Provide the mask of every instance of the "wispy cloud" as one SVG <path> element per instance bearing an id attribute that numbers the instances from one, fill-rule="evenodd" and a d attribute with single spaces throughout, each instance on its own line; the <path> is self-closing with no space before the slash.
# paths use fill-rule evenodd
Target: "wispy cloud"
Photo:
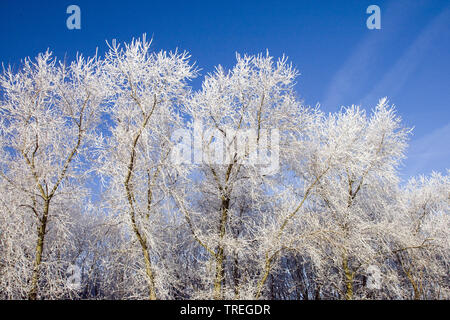
<path id="1" fill-rule="evenodd" d="M 382 30 L 372 31 L 367 31 L 367 35 L 355 48 L 347 60 L 333 77 L 326 93 L 322 105 L 326 107 L 336 107 L 341 105 L 350 97 L 355 96 L 355 93 L 361 91 L 362 86 L 370 80 L 371 71 L 375 68 L 375 61 L 382 51 L 383 45 L 387 38 L 395 36 L 396 30 L 386 32 L 383 28 L 384 25 L 391 24 L 390 21 L 385 21 L 385 18 L 392 20 L 394 16 L 399 16 L 399 19 L 404 20 L 406 15 L 399 15 L 402 9 L 398 2 L 394 2 L 390 7 L 382 11 Z"/>
<path id="2" fill-rule="evenodd" d="M 336 107 L 346 103 L 360 103 L 365 102 L 374 95 L 380 95 L 369 102 L 373 102 L 386 95 L 386 92 L 380 93 L 384 88 L 394 85 L 398 89 L 406 81 L 426 51 L 435 36 L 448 20 L 448 10 L 446 10 L 431 22 L 427 28 L 417 38 L 404 55 L 399 57 L 398 62 L 382 77 L 380 82 L 373 86 L 373 74 L 379 73 L 380 63 L 388 50 L 392 50 L 388 46 L 401 36 L 402 29 L 397 26 L 407 26 L 420 10 L 424 10 L 424 3 L 420 2 L 414 3 L 399 1 L 392 1 L 388 7 L 382 10 L 382 30 L 367 31 L 367 35 L 354 49 L 347 60 L 333 77 L 327 90 L 322 105 L 326 107 Z M 368 87 L 371 92 L 367 94 Z"/>
<path id="3" fill-rule="evenodd" d="M 380 97 L 386 95 L 386 92 L 389 92 L 391 96 L 398 92 L 413 73 L 420 62 L 425 57 L 433 42 L 439 34 L 448 29 L 450 22 L 450 8 L 448 8 L 431 21 L 428 25 L 419 35 L 402 56 L 398 60 L 396 64 L 389 70 L 366 97 L 362 101 L 363 103 L 367 103 L 375 101 Z"/>
<path id="4" fill-rule="evenodd" d="M 435 130 L 430 133 L 419 138 L 411 141 L 408 153 L 407 154 L 407 158 L 404 162 L 405 166 L 402 171 L 402 175 L 407 179 L 412 176 L 416 176 L 420 174 L 429 174 L 433 171 L 439 171 L 445 174 L 446 169 L 450 169 L 450 121 L 448 124 Z"/>

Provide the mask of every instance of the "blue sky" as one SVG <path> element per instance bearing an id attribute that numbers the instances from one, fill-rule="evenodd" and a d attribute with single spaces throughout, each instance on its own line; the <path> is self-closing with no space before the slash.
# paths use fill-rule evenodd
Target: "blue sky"
<path id="1" fill-rule="evenodd" d="M 391 103 L 395 104 L 406 125 L 415 127 L 407 158 L 401 171 L 403 178 L 435 170 L 443 173 L 449 167 L 450 145 L 450 2 L 434 0 L 394 1 L 366 0 L 344 1 L 165 1 L 33 1 L 1 0 L 0 5 L 0 32 L 1 40 L 0 61 L 17 67 L 25 56 L 33 56 L 49 48 L 60 58 L 72 59 L 77 51 L 87 55 L 94 54 L 97 46 L 101 55 L 106 49 L 106 40 L 128 41 L 145 33 L 153 38 L 153 48 L 171 50 L 177 48 L 189 51 L 204 74 L 211 71 L 216 64 L 232 67 L 236 52 L 253 54 L 268 51 L 275 56 L 286 54 L 301 73 L 296 89 L 306 104 L 314 105 L 319 102 L 325 112 L 337 111 L 341 105 L 360 104 L 369 111 L 380 97 L 388 96 Z M 81 9 L 81 30 L 68 30 L 66 26 L 66 7 L 76 3 Z M 376 3 L 381 9 L 381 30 L 369 30 L 366 26 L 366 7 Z M 201 83 L 199 79 L 192 83 L 196 89 Z"/>

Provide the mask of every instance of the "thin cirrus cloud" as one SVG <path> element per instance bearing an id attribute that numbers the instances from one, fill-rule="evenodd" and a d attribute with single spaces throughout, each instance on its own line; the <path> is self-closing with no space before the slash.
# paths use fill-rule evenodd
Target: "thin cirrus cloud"
<path id="1" fill-rule="evenodd" d="M 384 75 L 382 79 L 366 97 L 361 101 L 364 103 L 372 102 L 389 92 L 391 96 L 399 91 L 414 71 L 422 59 L 426 58 L 426 54 L 436 38 L 448 26 L 450 19 L 450 8 L 447 8 L 429 23 L 427 27 L 420 33 L 413 43 L 399 59 L 397 63 Z"/>
<path id="2" fill-rule="evenodd" d="M 378 31 L 370 31 L 364 39 L 356 47 L 347 60 L 332 78 L 322 105 L 328 108 L 354 103 L 368 104 L 376 102 L 381 97 L 386 96 L 386 92 L 390 92 L 390 97 L 399 91 L 414 71 L 422 59 L 426 58 L 426 54 L 439 34 L 448 27 L 450 19 L 450 7 L 445 9 L 429 23 L 427 27 L 419 34 L 403 55 L 398 58 L 396 63 L 388 70 L 374 86 L 372 84 L 374 80 L 373 75 L 378 69 L 387 67 L 383 57 L 386 50 L 390 50 L 388 45 L 401 36 L 401 29 L 394 26 L 406 25 L 411 18 L 424 9 L 422 5 L 412 6 L 405 6 L 404 1 L 392 2 L 389 7 L 382 11 L 382 34 L 376 33 Z M 389 31 L 384 33 L 383 26 L 389 26 Z"/>
<path id="3" fill-rule="evenodd" d="M 417 176 L 421 174 L 429 174 L 433 171 L 437 171 L 446 174 L 446 170 L 450 169 L 449 163 L 450 155 L 449 140 L 450 142 L 450 122 L 444 126 L 435 130 L 430 133 L 425 135 L 418 139 L 412 141 L 409 148 L 408 157 L 404 162 L 405 167 L 402 173 L 405 179 L 413 176 Z"/>
<path id="4" fill-rule="evenodd" d="M 413 74 L 420 61 L 426 58 L 426 54 L 436 38 L 446 27 L 450 20 L 450 9 L 448 8 L 429 23 L 427 27 L 423 30 L 394 66 L 386 73 L 382 79 L 366 97 L 362 101 L 367 104 L 374 101 L 384 93 L 389 92 L 392 97 L 401 90 L 405 83 Z M 412 176 L 416 176 L 420 174 L 429 174 L 433 171 L 439 171 L 445 175 L 445 170 L 449 168 L 450 150 L 449 146 L 450 136 L 450 122 L 444 126 L 436 129 L 431 132 L 421 137 L 413 138 L 407 151 L 407 158 L 405 161 L 405 165 L 402 169 L 402 174 L 406 180 Z"/>
<path id="5" fill-rule="evenodd" d="M 347 60 L 332 78 L 329 86 L 325 94 L 325 98 L 322 105 L 327 108 L 334 108 L 345 104 L 359 102 L 357 101 L 350 101 L 364 91 L 364 86 L 372 82 L 372 75 L 378 64 L 387 43 L 398 36 L 400 30 L 396 28 L 390 28 L 389 32 L 385 32 L 383 29 L 385 25 L 403 25 L 410 18 L 418 8 L 410 6 L 405 7 L 404 2 L 392 2 L 389 7 L 382 11 L 381 26 L 382 30 L 378 31 L 368 31 L 365 37 L 356 47 L 352 52 Z"/>
<path id="6" fill-rule="evenodd" d="M 388 70 L 379 77 L 379 81 L 372 85 L 374 79 L 372 75 L 382 64 L 383 51 L 387 49 L 387 44 L 400 36 L 398 29 L 393 29 L 383 35 L 371 33 L 358 45 L 349 58 L 333 77 L 325 97 L 323 105 L 328 108 L 355 103 L 369 106 L 387 94 L 394 100 L 396 95 L 401 93 L 406 83 L 414 73 L 416 69 L 426 57 L 427 53 L 442 31 L 447 29 L 450 19 L 450 7 L 447 7 L 430 22 L 419 34 L 412 43 Z M 413 137 L 407 152 L 407 157 L 401 171 L 404 179 L 421 174 L 428 174 L 434 170 L 444 173 L 449 168 L 450 150 L 448 143 L 450 139 L 450 122 L 439 128 L 431 129 L 429 133 L 420 137 Z M 388 7 L 382 17 L 386 17 L 385 21 L 382 20 L 382 25 L 388 25 L 394 22 L 398 25 L 417 13 L 421 6 L 406 8 L 399 2 Z"/>

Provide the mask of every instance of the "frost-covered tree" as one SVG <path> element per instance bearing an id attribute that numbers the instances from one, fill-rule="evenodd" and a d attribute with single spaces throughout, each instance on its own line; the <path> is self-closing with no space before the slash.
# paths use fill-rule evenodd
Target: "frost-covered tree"
<path id="1" fill-rule="evenodd" d="M 317 107 L 304 106 L 294 89 L 298 71 L 283 57 L 277 60 L 267 54 L 237 55 L 235 65 L 229 70 L 219 66 L 204 78 L 201 88 L 193 92 L 187 83 L 199 73 L 186 52 L 154 52 L 145 37 L 120 45 L 113 41 L 104 58 L 85 58 L 80 55 L 71 63 L 58 62 L 49 52 L 25 60 L 18 70 L 4 69 L 0 79 L 0 299 L 380 299 L 450 299 L 449 258 L 449 240 L 450 184 L 448 174 L 435 173 L 402 181 L 399 171 L 410 133 L 385 97 L 370 113 L 358 106 L 347 107 L 326 115 Z M 68 266 L 79 270 L 78 286 L 69 286 Z"/>
<path id="2" fill-rule="evenodd" d="M 84 174 L 83 162 L 81 158 L 86 152 L 95 135 L 94 128 L 99 116 L 99 105 L 102 95 L 98 81 L 97 72 L 98 58 L 85 59 L 80 54 L 75 61 L 67 65 L 54 59 L 49 52 L 37 56 L 35 60 L 25 59 L 21 68 L 15 72 L 10 68 L 6 69 L 0 77 L 2 96 L 0 107 L 1 120 L 0 125 L 0 180 L 19 202 L 17 207 L 11 207 L 11 203 L 6 203 L 10 215 L 19 214 L 23 216 L 23 220 L 33 224 L 33 231 L 29 231 L 34 243 L 33 252 L 23 253 L 33 261 L 27 282 L 28 297 L 35 300 L 38 295 L 40 283 L 41 267 L 46 246 L 46 238 L 51 236 L 51 231 L 58 232 L 58 228 L 65 229 L 64 209 L 72 200 L 83 201 L 83 193 L 79 192 L 81 181 L 76 179 Z"/>
<path id="3" fill-rule="evenodd" d="M 193 134 L 193 154 L 190 160 L 193 164 L 188 172 L 186 186 L 182 191 L 183 197 L 175 197 L 191 234 L 203 251 L 205 291 L 197 293 L 202 297 L 221 299 L 259 296 L 258 289 L 265 281 L 265 272 L 271 267 L 264 265 L 266 252 L 264 246 L 267 231 L 263 222 L 275 214 L 273 206 L 276 178 L 285 155 L 281 150 L 288 145 L 290 140 L 308 130 L 313 113 L 307 108 L 303 107 L 296 97 L 293 88 L 298 73 L 284 57 L 275 62 L 271 56 L 261 54 L 256 56 L 238 55 L 236 64 L 229 72 L 220 66 L 205 78 L 201 90 L 195 93 L 186 105 L 191 119 L 188 126 Z"/>
<path id="4" fill-rule="evenodd" d="M 165 186 L 170 169 L 168 167 L 172 143 L 170 139 L 172 133 L 182 121 L 177 108 L 185 99 L 188 93 L 187 81 L 196 76 L 196 70 L 189 62 L 189 56 L 186 52 L 180 53 L 162 51 L 153 53 L 150 49 L 151 41 L 147 41 L 145 36 L 141 39 L 136 39 L 122 47 L 114 41 L 105 57 L 105 62 L 102 68 L 102 78 L 104 89 L 108 93 L 107 109 L 110 122 L 110 135 L 106 137 L 104 145 L 100 145 L 100 156 L 103 162 L 100 172 L 107 181 L 111 210 L 118 214 L 118 219 L 122 219 L 129 225 L 133 238 L 130 245 L 137 247 L 142 264 L 149 299 L 154 299 L 163 294 L 165 283 L 164 275 L 155 271 L 160 267 L 159 253 L 165 249 L 164 243 L 159 242 L 164 231 L 162 227 L 171 210 Z"/>
<path id="5" fill-rule="evenodd" d="M 403 287 L 401 299 L 449 299 L 449 239 L 450 186 L 448 172 L 445 176 L 435 172 L 429 177 L 421 176 L 417 178 L 412 178 L 405 187 L 401 188 L 399 195 L 399 205 L 400 209 L 393 218 L 391 258 L 396 263 L 398 274 L 398 284 Z"/>
<path id="6" fill-rule="evenodd" d="M 383 243 L 383 225 L 387 222 L 395 203 L 392 199 L 399 181 L 396 171 L 405 149 L 408 129 L 402 128 L 400 118 L 395 115 L 395 110 L 387 104 L 386 99 L 381 99 L 369 118 L 364 111 L 354 105 L 326 118 L 323 124 L 325 149 L 333 163 L 329 168 L 328 174 L 318 181 L 314 196 L 315 202 L 307 215 L 303 217 L 304 223 L 314 229 L 326 230 L 326 234 L 315 242 L 314 248 L 316 263 L 316 273 L 323 277 L 321 286 L 323 294 L 351 299 L 355 297 L 357 289 L 365 291 L 363 283 L 366 269 L 372 265 L 378 267 L 377 256 L 382 250 L 386 250 Z"/>

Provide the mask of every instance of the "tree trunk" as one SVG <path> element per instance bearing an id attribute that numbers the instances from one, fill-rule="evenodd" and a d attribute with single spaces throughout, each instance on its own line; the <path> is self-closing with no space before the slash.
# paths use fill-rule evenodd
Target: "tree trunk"
<path id="1" fill-rule="evenodd" d="M 134 139 L 131 152 L 130 161 L 128 167 L 128 172 L 124 184 L 126 190 L 126 194 L 127 198 L 130 208 L 130 217 L 133 230 L 140 244 L 144 259 L 145 266 L 149 291 L 149 300 L 156 300 L 156 291 L 153 272 L 150 257 L 148 250 L 147 240 L 145 236 L 140 232 L 138 227 L 136 223 L 135 215 L 134 200 L 134 196 L 130 182 L 134 168 L 136 156 L 136 147 L 139 139 L 156 105 L 156 98 L 152 111 L 145 117 L 144 122 L 139 132 Z M 147 195 L 149 196 L 148 201 L 150 201 L 151 197 L 151 192 Z"/>
<path id="2" fill-rule="evenodd" d="M 219 300 L 223 299 L 222 288 L 224 277 L 224 259 L 225 261 L 223 239 L 226 232 L 226 225 L 228 217 L 228 212 L 230 200 L 229 198 L 223 198 L 222 201 L 222 211 L 219 228 L 219 242 L 217 252 L 215 258 L 216 266 L 216 270 L 214 282 L 214 291 L 213 295 L 215 300 Z"/>
<path id="3" fill-rule="evenodd" d="M 141 234 L 136 224 L 133 206 L 130 213 L 131 222 L 133 230 L 140 244 L 144 259 L 145 266 L 147 278 L 147 281 L 149 289 L 149 300 L 155 300 L 157 299 L 156 295 L 156 291 L 154 279 L 150 257 L 148 250 L 147 241 L 144 235 Z M 129 197 L 129 201 L 132 201 L 130 195 Z M 128 187 L 126 191 L 129 191 Z"/>
<path id="4" fill-rule="evenodd" d="M 343 258 L 343 265 L 345 280 L 345 288 L 346 286 L 345 299 L 348 300 L 352 300 L 353 298 L 353 271 L 352 273 L 348 266 L 348 259 L 346 255 L 344 255 Z"/>
<path id="5" fill-rule="evenodd" d="M 38 292 L 38 286 L 40 270 L 40 266 L 42 259 L 42 252 L 43 254 L 45 236 L 49 209 L 50 200 L 46 199 L 44 202 L 44 210 L 42 219 L 39 221 L 38 232 L 38 238 L 36 246 L 36 252 L 35 256 L 34 267 L 31 280 L 31 288 L 28 295 L 29 300 L 36 300 Z"/>

